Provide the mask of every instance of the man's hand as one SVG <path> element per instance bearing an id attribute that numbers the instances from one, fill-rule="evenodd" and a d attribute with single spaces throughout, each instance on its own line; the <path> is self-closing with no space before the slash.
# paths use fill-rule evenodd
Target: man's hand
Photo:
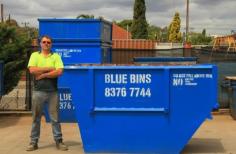
<path id="1" fill-rule="evenodd" d="M 29 69 L 30 73 L 37 76 L 42 74 L 50 72 L 55 70 L 55 68 L 53 67 L 29 67 Z"/>
<path id="2" fill-rule="evenodd" d="M 35 79 L 38 80 L 40 80 L 44 78 L 47 78 L 47 73 L 42 74 L 36 75 L 35 74 Z"/>
<path id="3" fill-rule="evenodd" d="M 61 75 L 62 75 L 63 71 L 64 70 L 60 68 L 56 70 L 55 69 L 52 71 L 46 73 L 40 74 L 35 74 L 35 79 L 38 80 L 45 78 L 56 78 Z"/>

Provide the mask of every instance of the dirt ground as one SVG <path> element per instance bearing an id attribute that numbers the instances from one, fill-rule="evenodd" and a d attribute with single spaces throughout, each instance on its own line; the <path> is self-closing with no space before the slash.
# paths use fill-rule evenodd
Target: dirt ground
<path id="1" fill-rule="evenodd" d="M 43 119 L 41 129 L 41 136 L 39 144 L 39 149 L 35 151 L 31 152 L 24 151 L 29 142 L 29 137 L 31 126 L 31 116 L 27 115 L 21 116 L 23 115 L 0 115 L 0 154 L 30 154 L 28 153 L 37 154 L 50 154 L 54 153 L 61 154 L 65 153 L 68 154 L 83 154 L 83 150 L 80 136 L 79 129 L 76 124 L 62 124 L 62 129 L 64 136 L 64 141 L 69 147 L 69 151 L 58 151 L 55 147 L 51 131 L 51 125 L 46 123 Z M 208 120 L 205 122 L 203 124 L 185 147 L 182 152 L 184 154 L 211 154 L 215 153 L 220 154 L 236 154 L 236 121 L 231 118 L 231 116 L 223 114 L 225 115 L 214 115 L 212 120 Z"/>

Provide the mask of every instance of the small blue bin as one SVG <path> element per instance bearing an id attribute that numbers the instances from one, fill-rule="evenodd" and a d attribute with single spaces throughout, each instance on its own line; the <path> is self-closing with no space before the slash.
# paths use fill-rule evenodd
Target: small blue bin
<path id="1" fill-rule="evenodd" d="M 227 82 L 229 87 L 228 88 L 228 95 L 229 103 L 230 111 L 232 118 L 236 120 L 236 80 L 235 76 L 228 76 L 225 78 Z"/>
<path id="2" fill-rule="evenodd" d="M 230 113 L 233 119 L 236 120 L 236 86 L 231 86 L 229 89 L 229 100 L 230 104 L 229 102 L 230 109 Z"/>
<path id="3" fill-rule="evenodd" d="M 65 67 L 65 73 L 70 80 L 64 82 L 70 87 L 76 111 L 76 116 L 79 124 L 81 136 L 85 153 L 141 153 L 178 154 L 188 142 L 196 131 L 205 120 L 210 117 L 213 108 L 217 102 L 217 70 L 215 66 L 209 65 L 198 65 L 194 66 L 84 66 L 80 67 L 72 66 Z"/>
<path id="4" fill-rule="evenodd" d="M 223 106 L 225 107 L 229 107 L 230 103 L 230 80 L 226 80 L 226 79 L 222 81 L 220 87 L 221 88 L 221 92 L 219 96 L 220 100 L 220 103 L 225 105 Z"/>

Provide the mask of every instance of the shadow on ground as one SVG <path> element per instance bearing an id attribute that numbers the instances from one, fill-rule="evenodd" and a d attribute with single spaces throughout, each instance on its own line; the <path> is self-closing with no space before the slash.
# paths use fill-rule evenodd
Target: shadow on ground
<path id="1" fill-rule="evenodd" d="M 222 153 L 226 152 L 222 144 L 220 139 L 212 139 L 204 138 L 192 138 L 188 144 L 185 147 L 181 153 L 182 154 L 186 154 L 201 153 L 205 153 L 203 154 L 209 153 L 207 154 L 216 153 Z"/>
<path id="2" fill-rule="evenodd" d="M 81 148 L 82 148 L 82 146 L 81 142 L 70 141 L 66 141 L 64 142 L 68 147 L 69 148 L 75 146 L 77 146 Z M 48 145 L 42 146 L 39 145 L 40 150 L 41 149 L 45 149 L 53 147 L 55 147 L 55 143 L 53 143 Z"/>
<path id="3" fill-rule="evenodd" d="M 18 116 L 6 115 L 0 115 L 0 128 L 4 128 L 9 127 L 16 125 L 21 117 L 22 116 Z"/>

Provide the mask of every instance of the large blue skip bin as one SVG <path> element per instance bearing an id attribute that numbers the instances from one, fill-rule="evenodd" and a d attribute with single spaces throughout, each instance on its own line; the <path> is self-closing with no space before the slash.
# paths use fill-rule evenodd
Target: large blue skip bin
<path id="1" fill-rule="evenodd" d="M 89 41 L 93 40 L 97 42 L 102 42 L 111 43 L 112 41 L 112 23 L 109 22 L 101 19 L 66 19 L 60 18 L 62 19 L 56 18 L 58 19 L 52 18 L 40 18 L 39 20 L 38 18 L 40 30 L 39 31 L 39 35 L 41 36 L 46 34 L 52 37 L 55 42 L 67 39 L 67 41 Z"/>
<path id="2" fill-rule="evenodd" d="M 73 102 L 75 106 L 77 119 L 79 124 L 84 150 L 85 153 L 144 153 L 173 154 L 180 153 L 183 148 L 191 138 L 194 133 L 206 119 L 210 117 L 213 108 L 217 102 L 217 70 L 215 66 L 209 65 L 196 65 L 192 66 L 85 66 L 77 67 L 75 66 L 65 67 L 65 74 L 71 79 L 65 83 L 71 87 Z"/>

